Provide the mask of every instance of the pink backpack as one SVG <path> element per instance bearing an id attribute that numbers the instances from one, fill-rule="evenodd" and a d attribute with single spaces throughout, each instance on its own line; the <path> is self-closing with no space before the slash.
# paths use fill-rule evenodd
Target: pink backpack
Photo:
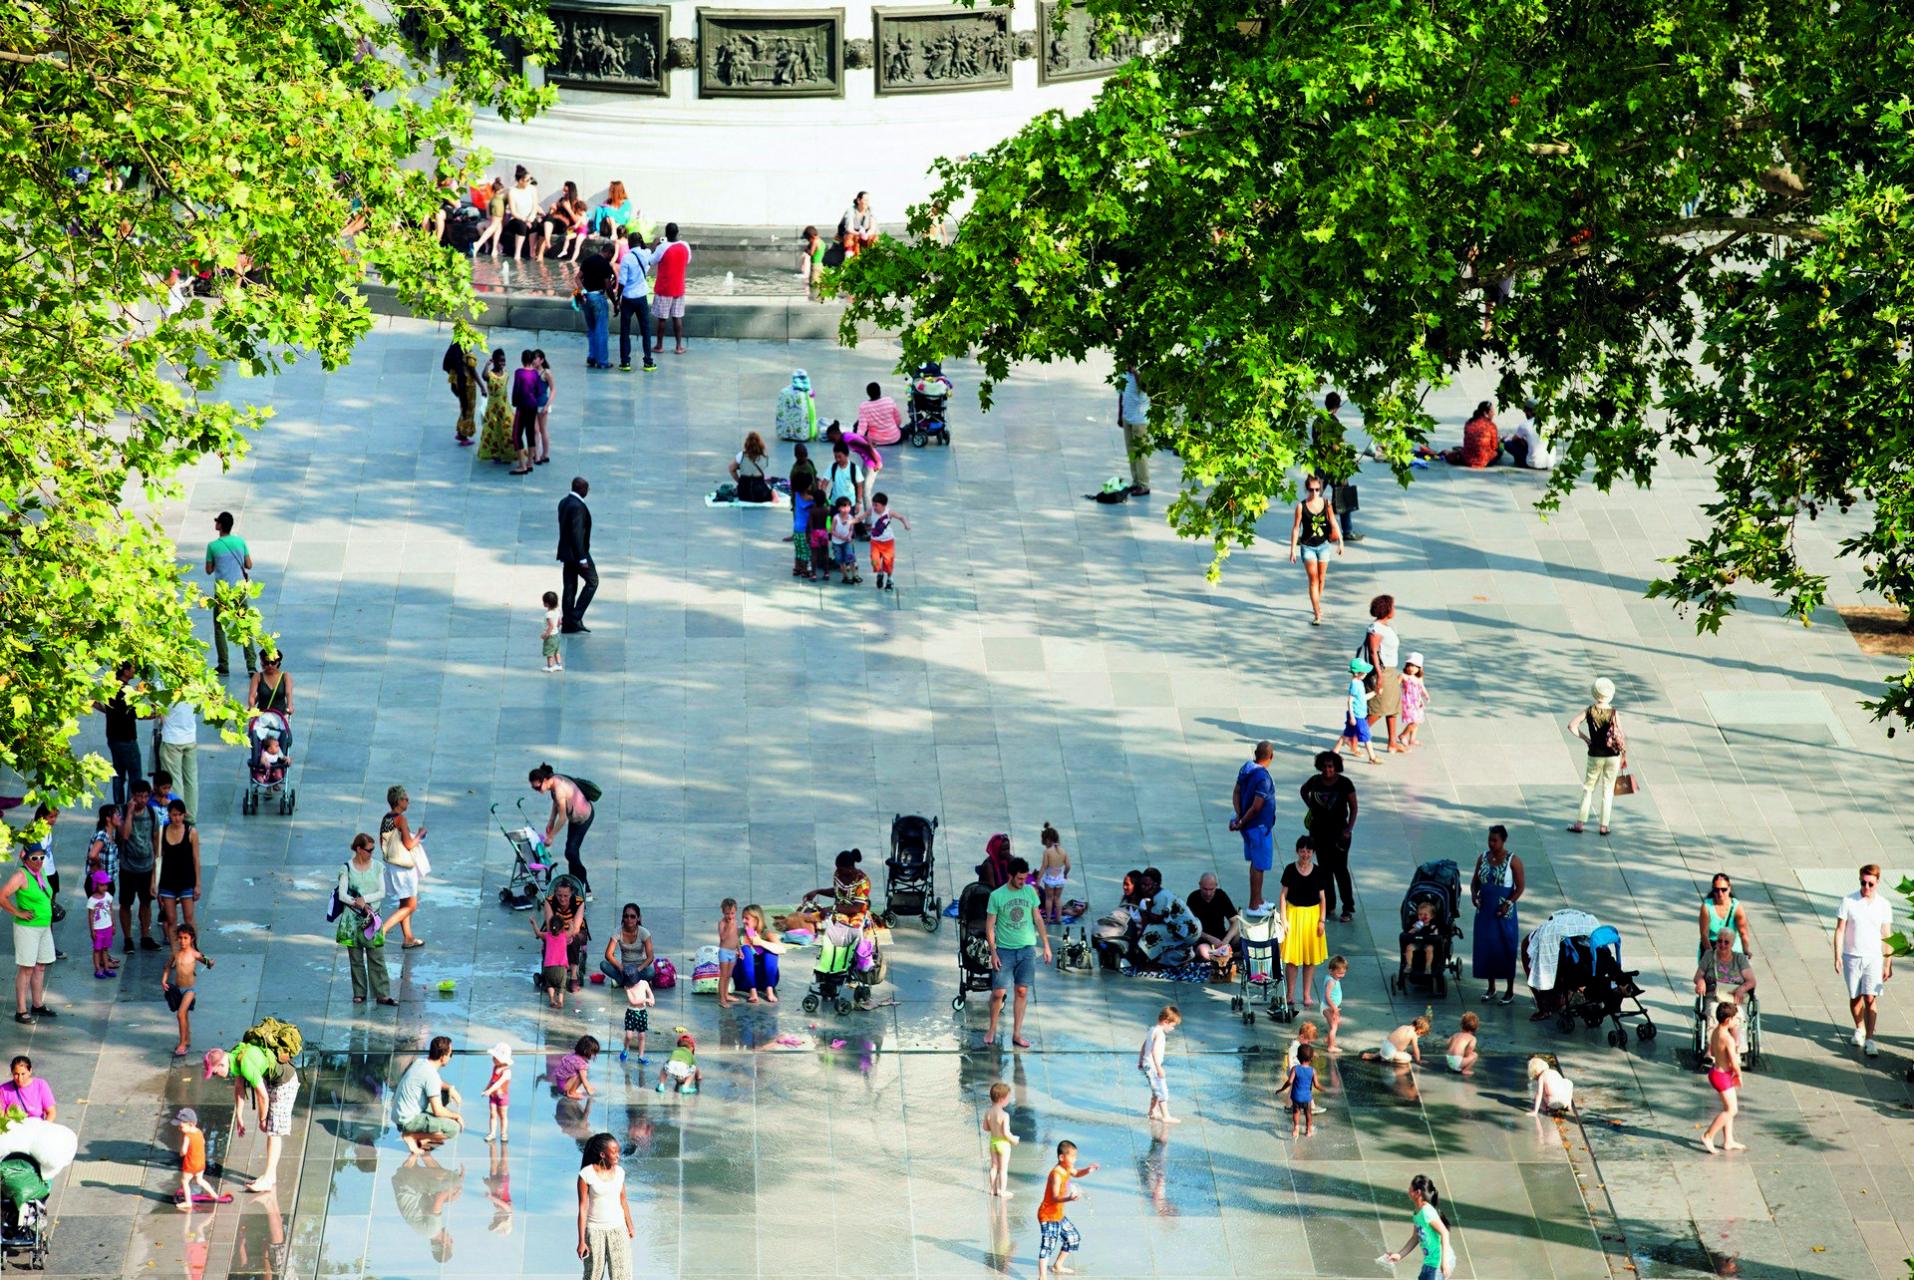
<path id="1" fill-rule="evenodd" d="M 654 961 L 654 976 L 651 984 L 655 991 L 675 987 L 676 981 L 675 968 L 669 959 L 659 955 Z"/>

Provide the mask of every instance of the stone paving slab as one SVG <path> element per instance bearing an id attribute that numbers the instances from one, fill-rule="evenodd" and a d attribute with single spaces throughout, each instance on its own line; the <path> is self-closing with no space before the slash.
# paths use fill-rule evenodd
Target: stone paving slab
<path id="1" fill-rule="evenodd" d="M 1055 822 L 1074 861 L 1071 895 L 1108 905 L 1125 870 L 1155 864 L 1180 889 L 1211 869 L 1240 897 L 1243 865 L 1227 824 L 1229 780 L 1251 741 L 1272 738 L 1285 834 L 1311 754 L 1336 736 L 1341 665 L 1378 590 L 1398 596 L 1404 644 L 1426 652 L 1434 706 L 1423 749 L 1353 773 L 1363 800 L 1354 858 L 1359 917 L 1329 940 L 1351 959 L 1345 1042 L 1358 1049 L 1432 1002 L 1390 997 L 1398 902 L 1418 861 L 1472 862 L 1488 823 L 1504 822 L 1529 874 L 1528 920 L 1576 904 L 1617 925 L 1661 1035 L 1619 1051 L 1478 1002 L 1471 982 L 1433 1008 L 1439 1030 L 1477 1009 L 1489 1058 L 1473 1081 L 1339 1063 L 1316 1138 L 1293 1148 L 1269 1098 L 1287 1028 L 1234 1018 L 1225 988 L 1046 974 L 1030 1014 L 1034 1054 L 970 1054 L 983 1006 L 952 1016 L 955 935 L 902 927 L 890 951 L 896 1004 L 840 1023 L 798 1011 L 809 963 L 787 966 L 782 1007 L 720 1016 L 709 998 L 669 992 L 652 1025 L 697 1030 L 716 1087 L 685 1108 L 611 1072 L 591 1120 L 629 1139 L 640 1276 L 835 1273 L 937 1277 L 1030 1271 L 1039 1149 L 1067 1135 L 1106 1165 L 1080 1215 L 1097 1276 L 1378 1276 L 1373 1257 L 1405 1235 L 1407 1176 L 1430 1171 L 1452 1205 L 1464 1277 L 1641 1275 L 1904 1276 L 1910 1010 L 1889 988 L 1880 1060 L 1854 1056 L 1827 944 L 1833 903 L 1864 859 L 1908 866 L 1907 737 L 1888 741 L 1855 705 L 1894 664 L 1859 654 L 1830 609 L 1802 629 L 1760 600 L 1706 638 L 1640 592 L 1699 525 L 1706 477 L 1674 461 L 1650 494 L 1580 495 L 1545 523 L 1530 509 L 1539 476 L 1430 470 L 1409 492 L 1364 472 L 1359 544 L 1330 566 L 1327 627 L 1312 629 L 1280 517 L 1210 585 L 1204 554 L 1161 523 L 1177 468 L 1159 456 L 1155 498 L 1108 509 L 1081 500 L 1123 463 L 1100 365 L 1018 373 L 984 416 L 962 361 L 952 448 L 889 450 L 881 482 L 907 517 L 896 593 L 792 582 L 777 517 L 702 507 L 746 429 L 765 433 L 792 366 L 809 369 L 827 415 L 849 416 L 867 379 L 897 385 L 885 346 L 701 342 L 651 377 L 584 373 L 577 335 L 497 333 L 508 350 L 542 343 L 558 365 L 553 464 L 521 480 L 452 447 L 437 329 L 390 320 L 333 376 L 304 365 L 229 390 L 280 415 L 233 472 L 197 471 L 159 513 L 194 561 L 213 511 L 235 510 L 297 686 L 299 812 L 240 817 L 241 751 L 207 740 L 200 749 L 209 974 L 194 1043 L 230 1043 L 261 1012 L 293 1013 L 320 1050 L 293 1190 L 188 1224 L 165 1203 L 164 1115 L 226 1097 L 163 1058 L 172 1033 L 153 955 L 135 954 L 117 985 L 61 965 L 52 985 L 66 1016 L 16 1035 L 82 1135 L 82 1162 L 57 1182 L 55 1274 L 167 1273 L 206 1250 L 208 1275 L 573 1275 L 570 1180 L 582 1127 L 526 1081 L 515 1095 L 510 1232 L 485 1194 L 491 1159 L 474 1137 L 444 1153 L 464 1174 L 443 1216 L 453 1248 L 435 1258 L 376 1090 L 431 1033 L 538 1053 L 617 1028 L 614 1001 L 591 989 L 564 1015 L 541 1010 L 527 982 L 535 940 L 495 899 L 511 861 L 487 808 L 512 814 L 539 759 L 609 784 L 588 848 L 600 941 L 619 901 L 639 900 L 660 949 L 682 963 L 711 936 L 719 897 L 778 904 L 826 882 L 837 849 L 881 850 L 893 813 L 938 814 L 940 894 L 950 898 L 994 830 L 1031 849 L 1040 823 Z M 1688 1066 L 1696 902 L 1715 868 L 1730 869 L 1754 919 L 1766 1055 L 1745 1091 L 1747 1155 L 1711 1163 L 1694 1146 L 1712 1097 Z M 397 1013 L 355 1007 L 322 907 L 351 832 L 374 829 L 393 782 L 408 786 L 437 864 L 418 924 L 429 948 L 393 958 Z M 537 594 L 555 586 L 553 508 L 571 473 L 589 475 L 602 591 L 558 678 L 537 672 Z M 1596 673 L 1616 679 L 1643 794 L 1619 801 L 1613 838 L 1564 833 L 1579 792 L 1579 746 L 1561 729 Z M 1166 999 L 1185 1009 L 1170 1068 L 1187 1123 L 1159 1141 L 1137 1122 L 1136 1041 Z M 979 1191 L 978 1099 L 1000 1077 L 1018 1090 L 1017 1198 L 999 1217 Z M 1585 1129 L 1532 1123 L 1519 1071 L 1530 1049 L 1555 1051 L 1579 1086 Z M 1803 535 L 1836 600 L 1860 599 L 1858 570 L 1831 555 L 1842 530 L 1824 519 Z M 1431 397 L 1453 433 L 1487 379 Z M 231 1158 L 253 1172 L 252 1137 Z"/>

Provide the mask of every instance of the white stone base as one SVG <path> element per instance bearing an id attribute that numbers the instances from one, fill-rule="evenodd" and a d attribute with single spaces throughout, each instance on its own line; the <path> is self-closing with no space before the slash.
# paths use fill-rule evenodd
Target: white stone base
<path id="1" fill-rule="evenodd" d="M 1045 109 L 1080 110 L 1097 93 L 1101 79 L 1040 85 L 1036 61 L 1018 61 L 1011 88 L 877 97 L 873 70 L 847 70 L 845 97 L 764 102 L 698 98 L 696 70 L 669 71 L 670 97 L 642 97 L 560 88 L 560 105 L 530 125 L 513 125 L 488 116 L 475 121 L 475 142 L 493 152 L 492 170 L 509 180 L 515 164 L 526 165 L 548 201 L 569 178 L 592 200 L 619 179 L 647 220 L 694 226 L 816 226 L 828 236 L 857 191 L 867 190 L 880 223 L 902 223 L 908 205 L 922 201 L 932 189 L 929 167 L 937 157 L 961 155 L 993 145 Z M 671 36 L 696 36 L 696 4 L 672 4 Z M 846 39 L 872 37 L 869 6 L 846 9 Z M 1033 30 L 1038 21 L 1033 0 L 1018 0 L 1012 30 Z"/>

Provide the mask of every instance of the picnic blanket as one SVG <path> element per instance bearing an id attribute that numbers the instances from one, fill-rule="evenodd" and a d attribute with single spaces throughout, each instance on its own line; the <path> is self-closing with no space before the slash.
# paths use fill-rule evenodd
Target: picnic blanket
<path id="1" fill-rule="evenodd" d="M 1216 967 L 1208 961 L 1192 961 L 1188 963 L 1157 970 L 1140 970 L 1127 962 L 1120 966 L 1120 972 L 1127 977 L 1174 982 L 1197 983 L 1209 983 L 1215 977 Z"/>
<path id="2" fill-rule="evenodd" d="M 741 509 L 748 510 L 780 510 L 789 511 L 791 503 L 788 493 L 778 490 L 773 490 L 773 497 L 770 502 L 756 503 L 735 501 L 720 501 L 715 490 L 705 495 L 704 502 L 707 508 Z"/>

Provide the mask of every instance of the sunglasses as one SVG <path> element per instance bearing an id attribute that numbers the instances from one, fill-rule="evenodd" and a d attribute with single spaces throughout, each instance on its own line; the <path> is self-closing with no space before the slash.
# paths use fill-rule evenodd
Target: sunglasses
<path id="1" fill-rule="evenodd" d="M 45 856 L 43 853 L 29 853 L 24 855 L 24 860 L 29 861 L 43 861 Z"/>
<path id="2" fill-rule="evenodd" d="M 1730 892 L 1731 886 L 1727 884 L 1717 884 L 1713 886 L 1713 892 Z"/>
<path id="3" fill-rule="evenodd" d="M 1873 886 L 1878 884 L 1878 879 L 1865 877 L 1860 880 L 1861 885 L 1866 886 Z"/>
<path id="4" fill-rule="evenodd" d="M 1313 493 L 1318 493 L 1322 492 L 1322 486 L 1318 485 L 1310 485 L 1306 487 L 1306 492 Z"/>

